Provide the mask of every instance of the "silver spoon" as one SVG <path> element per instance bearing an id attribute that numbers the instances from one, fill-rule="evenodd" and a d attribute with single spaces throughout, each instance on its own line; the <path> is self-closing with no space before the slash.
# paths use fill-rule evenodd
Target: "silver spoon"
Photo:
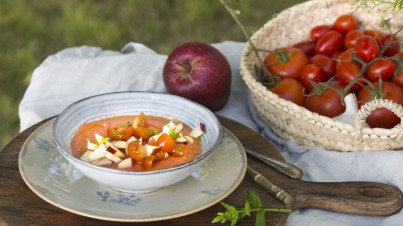
<path id="1" fill-rule="evenodd" d="M 298 167 L 290 163 L 272 158 L 267 156 L 262 155 L 244 147 L 245 151 L 249 154 L 253 156 L 283 173 L 292 178 L 296 178 L 300 179 L 303 175 L 303 170 Z"/>

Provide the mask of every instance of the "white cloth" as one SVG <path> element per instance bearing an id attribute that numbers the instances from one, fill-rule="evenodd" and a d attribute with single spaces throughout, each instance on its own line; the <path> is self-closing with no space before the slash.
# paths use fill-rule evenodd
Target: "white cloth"
<path id="1" fill-rule="evenodd" d="M 139 43 L 129 43 L 120 51 L 106 51 L 96 47 L 85 46 L 65 49 L 49 57 L 34 71 L 31 82 L 20 104 L 19 111 L 21 126 L 21 131 L 42 120 L 58 114 L 70 104 L 82 98 L 97 94 L 116 91 L 138 90 L 166 92 L 162 79 L 162 69 L 167 56 L 159 54 Z M 399 167 L 403 161 L 403 152 L 399 151 L 366 152 L 344 153 L 328 151 L 318 147 L 299 146 L 292 142 L 283 140 L 276 136 L 259 117 L 249 98 L 247 89 L 239 73 L 240 55 L 245 43 L 227 42 L 212 44 L 226 56 L 230 63 L 233 75 L 231 96 L 227 105 L 216 113 L 235 120 L 257 131 L 273 143 L 279 150 L 286 160 L 299 166 L 304 170 L 304 180 L 315 181 L 373 181 L 391 184 L 403 189 L 403 170 Z M 385 225 L 403 225 L 403 212 L 387 217 L 372 217 L 356 216 L 311 209 L 309 210 L 295 211 L 288 217 L 287 226 L 302 225 L 327 226 L 352 225 L 356 226 Z"/>

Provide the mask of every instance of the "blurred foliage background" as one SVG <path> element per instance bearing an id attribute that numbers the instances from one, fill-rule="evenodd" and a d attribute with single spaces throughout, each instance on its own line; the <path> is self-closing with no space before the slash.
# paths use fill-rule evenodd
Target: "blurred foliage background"
<path id="1" fill-rule="evenodd" d="M 215 43 L 227 40 L 238 41 L 246 40 L 231 17 L 218 0 L 70 0 L 66 1 L 56 0 L 5 0 L 0 2 L 0 139 L 0 148 L 4 147 L 19 131 L 18 106 L 30 81 L 32 72 L 46 57 L 66 48 L 85 45 L 100 47 L 104 49 L 119 50 L 128 42 L 140 42 L 160 53 L 167 54 L 175 47 L 185 42 L 192 41 L 200 41 L 210 43 Z M 283 0 L 279 1 L 257 0 L 237 0 L 234 5 L 241 11 L 240 18 L 251 32 L 256 30 L 271 18 L 275 14 L 293 5 L 302 2 L 302 0 Z"/>

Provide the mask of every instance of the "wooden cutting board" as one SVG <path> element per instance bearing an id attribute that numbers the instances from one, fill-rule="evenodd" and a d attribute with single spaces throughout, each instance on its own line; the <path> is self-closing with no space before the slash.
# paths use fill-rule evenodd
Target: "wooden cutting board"
<path id="1" fill-rule="evenodd" d="M 22 132 L 0 151 L 0 225 L 143 225 L 168 226 L 209 225 L 218 212 L 225 211 L 219 203 L 193 214 L 170 220 L 142 223 L 110 222 L 85 217 L 63 210 L 44 201 L 30 190 L 24 182 L 19 173 L 18 166 L 18 155 L 24 142 L 33 131 L 48 120 L 45 120 Z M 297 201 L 287 207 L 291 208 L 312 207 L 316 208 L 324 206 L 338 210 L 346 210 L 351 211 L 357 208 L 366 208 L 367 214 L 373 209 L 384 208 L 376 214 L 391 214 L 395 211 L 399 211 L 402 203 L 402 197 L 400 191 L 388 186 L 379 188 L 380 184 L 370 183 L 314 183 L 290 178 L 267 166 L 252 157 L 248 157 L 248 164 L 260 172 L 271 181 L 291 194 Z M 244 146 L 257 152 L 271 156 L 278 159 L 282 159 L 281 155 L 275 150 L 273 146 L 255 132 L 247 127 L 232 120 L 219 116 L 220 122 L 236 136 Z M 286 206 L 272 196 L 268 192 L 258 185 L 247 175 L 237 189 L 222 201 L 241 208 L 246 200 L 247 191 L 251 190 L 260 196 L 264 205 L 275 208 L 282 208 Z M 288 215 L 271 213 L 266 216 L 266 225 L 284 225 Z M 255 218 L 246 218 L 236 225 L 254 225 Z M 357 205 L 353 209 L 350 205 Z M 371 189 L 359 189 L 365 187 Z"/>

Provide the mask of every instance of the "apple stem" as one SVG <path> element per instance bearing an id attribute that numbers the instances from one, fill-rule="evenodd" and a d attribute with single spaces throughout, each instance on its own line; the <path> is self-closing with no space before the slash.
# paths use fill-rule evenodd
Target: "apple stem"
<path id="1" fill-rule="evenodd" d="M 192 68 L 190 64 L 184 64 L 176 60 L 175 59 L 174 63 L 184 68 L 186 72 L 187 73 L 189 74 L 192 70 Z"/>

